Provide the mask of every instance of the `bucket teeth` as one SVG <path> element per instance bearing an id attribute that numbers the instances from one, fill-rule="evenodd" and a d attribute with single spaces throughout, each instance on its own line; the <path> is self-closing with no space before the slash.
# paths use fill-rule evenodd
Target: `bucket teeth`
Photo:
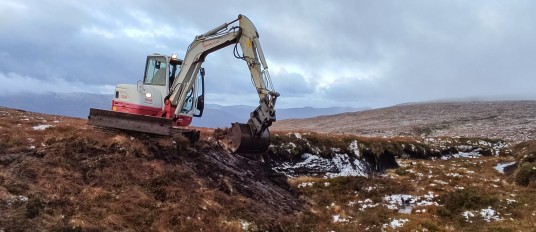
<path id="1" fill-rule="evenodd" d="M 230 140 L 230 148 L 233 153 L 262 153 L 268 150 L 270 143 L 270 134 L 267 128 L 260 136 L 254 134 L 251 128 L 248 124 L 236 123 L 232 123 L 231 132 L 229 136 Z"/>

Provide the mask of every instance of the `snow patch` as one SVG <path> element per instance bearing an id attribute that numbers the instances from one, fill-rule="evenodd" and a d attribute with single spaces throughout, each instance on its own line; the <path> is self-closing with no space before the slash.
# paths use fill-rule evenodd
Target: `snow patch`
<path id="1" fill-rule="evenodd" d="M 360 154 L 357 140 L 353 140 L 350 144 L 348 148 L 355 156 L 356 154 L 356 157 L 360 157 Z"/>
<path id="2" fill-rule="evenodd" d="M 36 130 L 41 131 L 46 129 L 50 127 L 54 127 L 51 125 L 36 125 L 38 126 L 34 126 L 33 129 L 34 130 Z"/>
<path id="3" fill-rule="evenodd" d="M 365 199 L 366 200 L 362 201 L 361 200 L 356 202 L 354 201 L 349 202 L 348 205 L 348 206 L 352 206 L 358 203 L 359 204 L 362 206 L 358 209 L 361 211 L 363 211 L 368 208 L 374 208 L 380 205 L 379 203 L 372 203 L 374 202 L 370 199 Z"/>
<path id="4" fill-rule="evenodd" d="M 8 205 L 10 208 L 12 204 L 18 202 L 23 202 L 23 203 L 28 201 L 30 199 L 26 196 L 22 195 L 15 195 L 17 196 L 12 196 L 6 200 L 7 205 Z"/>
<path id="5" fill-rule="evenodd" d="M 333 222 L 349 222 L 349 220 L 340 216 L 341 215 L 333 215 L 332 218 L 333 218 Z"/>
<path id="6" fill-rule="evenodd" d="M 302 182 L 304 183 L 300 183 L 297 187 L 299 188 L 312 187 L 314 183 L 312 182 Z"/>
<path id="7" fill-rule="evenodd" d="M 387 228 L 387 226 L 391 227 L 393 229 L 399 228 L 404 226 L 405 223 L 409 222 L 409 219 L 394 219 L 388 224 L 384 224 L 382 228 Z"/>
<path id="8" fill-rule="evenodd" d="M 440 180 L 433 180 L 433 182 L 439 184 L 443 185 L 447 185 L 450 183 Z"/>
<path id="9" fill-rule="evenodd" d="M 239 221 L 241 225 L 243 230 L 246 231 L 250 228 L 251 224 L 250 222 L 240 219 L 239 220 Z"/>
<path id="10" fill-rule="evenodd" d="M 354 159 L 352 162 L 346 154 L 337 154 L 333 157 L 332 161 L 335 166 L 339 171 L 338 173 L 326 173 L 326 177 L 331 178 L 341 176 L 367 176 L 365 173 L 365 166 L 360 160 Z"/>
<path id="11" fill-rule="evenodd" d="M 504 220 L 503 218 L 499 216 L 499 213 L 490 207 L 483 209 L 479 211 L 466 211 L 462 213 L 462 215 L 465 219 L 468 222 L 472 222 L 472 218 L 476 217 L 478 214 L 484 221 L 488 222 L 495 221 L 500 221 Z"/>
<path id="12" fill-rule="evenodd" d="M 506 199 L 508 205 L 509 204 L 515 203 L 518 201 L 514 199 Z"/>
<path id="13" fill-rule="evenodd" d="M 481 150 L 482 149 L 477 149 L 470 152 L 459 152 L 454 154 L 442 156 L 441 159 L 444 160 L 448 160 L 454 158 L 477 158 L 481 157 L 481 154 L 479 153 Z"/>
<path id="14" fill-rule="evenodd" d="M 458 173 L 447 173 L 446 176 L 453 177 L 461 177 L 462 175 Z"/>
<path id="15" fill-rule="evenodd" d="M 402 194 L 388 195 L 383 198 L 386 203 L 387 201 L 387 208 L 392 210 L 398 209 L 400 213 L 410 214 L 412 210 L 415 206 L 429 206 L 433 205 L 438 207 L 440 205 L 433 199 L 438 196 L 433 193 L 434 192 L 429 192 L 422 196 L 415 196 L 406 194 Z"/>
<path id="16" fill-rule="evenodd" d="M 289 142 L 285 145 L 284 143 L 283 146 L 284 147 L 285 147 L 288 153 L 292 153 L 292 150 L 297 147 L 293 142 Z"/>
<path id="17" fill-rule="evenodd" d="M 475 214 L 471 211 L 466 211 L 462 213 L 462 215 L 465 219 L 468 222 L 472 222 L 471 219 L 471 218 L 475 217 Z"/>
<path id="18" fill-rule="evenodd" d="M 280 165 L 273 168 L 276 172 L 282 173 L 290 177 L 303 173 L 308 174 L 324 174 L 326 178 L 331 178 L 341 176 L 367 176 L 366 171 L 366 164 L 360 160 L 356 159 L 351 159 L 345 154 L 336 154 L 330 159 L 307 153 L 302 155 L 303 161 L 295 163 L 285 162 Z"/>
<path id="19" fill-rule="evenodd" d="M 491 222 L 491 220 L 498 221 L 504 220 L 498 214 L 498 212 L 497 212 L 490 207 L 486 208 L 488 209 L 482 209 L 480 212 L 481 217 L 487 222 Z"/>
<path id="20" fill-rule="evenodd" d="M 504 169 L 509 166 L 513 165 L 517 162 L 513 161 L 515 162 L 501 163 L 496 166 L 495 167 L 496 170 L 501 173 L 504 174 Z"/>

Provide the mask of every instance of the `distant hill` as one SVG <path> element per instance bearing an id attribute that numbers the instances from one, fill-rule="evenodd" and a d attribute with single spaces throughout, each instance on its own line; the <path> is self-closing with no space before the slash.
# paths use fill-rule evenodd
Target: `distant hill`
<path id="1" fill-rule="evenodd" d="M 73 117 L 86 118 L 89 112 L 89 108 L 111 109 L 111 101 L 113 95 L 85 93 L 44 93 L 42 94 L 25 94 L 4 96 L 0 96 L 0 106 L 42 113 L 59 115 Z"/>
<path id="2" fill-rule="evenodd" d="M 233 122 L 246 122 L 249 118 L 250 112 L 254 110 L 256 107 L 239 105 L 235 106 L 223 106 L 212 104 L 208 104 L 206 107 L 202 118 L 196 118 L 192 124 L 197 126 L 214 127 L 228 127 Z M 322 108 L 304 107 L 302 108 L 290 108 L 276 109 L 277 120 L 317 117 L 323 115 L 330 115 L 348 112 L 355 112 L 369 108 L 352 108 L 340 107 Z"/>
<path id="3" fill-rule="evenodd" d="M 59 115 L 82 118 L 86 118 L 89 112 L 89 108 L 110 109 L 113 96 L 105 94 L 77 93 L 45 93 L 43 94 L 28 94 L 20 95 L 0 96 L 0 106 L 42 113 Z M 221 127 L 229 127 L 231 122 L 247 122 L 250 112 L 254 110 L 255 106 L 234 105 L 236 106 L 224 106 L 213 104 L 207 104 L 202 118 L 195 118 L 191 124 L 195 126 L 216 128 Z M 322 108 L 304 107 L 302 108 L 291 108 L 283 109 L 277 108 L 277 120 L 296 118 L 306 118 L 324 115 L 330 115 L 348 112 L 355 112 L 369 108 L 356 108 L 340 107 Z"/>
<path id="4" fill-rule="evenodd" d="M 279 121 L 274 124 L 272 130 L 295 130 L 354 134 L 365 136 L 386 136 L 390 137 L 397 136 L 453 136 L 494 138 L 517 142 L 536 139 L 536 101 L 481 101 L 467 102 L 446 102 L 414 103 L 402 104 L 390 107 L 328 116 L 322 116 L 306 119 L 292 119 Z"/>

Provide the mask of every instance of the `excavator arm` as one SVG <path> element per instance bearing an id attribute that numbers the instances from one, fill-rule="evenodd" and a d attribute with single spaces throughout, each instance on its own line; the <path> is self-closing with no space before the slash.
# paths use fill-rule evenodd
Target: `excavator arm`
<path id="1" fill-rule="evenodd" d="M 275 109 L 276 98 L 280 95 L 274 90 L 268 70 L 268 67 L 262 49 L 260 45 L 258 32 L 252 22 L 245 15 L 239 15 L 237 19 L 219 26 L 203 34 L 196 36 L 195 40 L 190 44 L 182 64 L 181 70 L 171 86 L 170 93 L 166 98 L 165 105 L 165 110 L 168 115 L 172 113 L 171 118 L 178 119 L 187 94 L 192 87 L 195 81 L 195 77 L 200 69 L 207 55 L 215 51 L 234 44 L 236 46 L 239 44 L 243 53 L 241 56 L 235 46 L 235 57 L 239 58 L 245 61 L 251 74 L 251 78 L 259 97 L 259 106 L 251 113 L 247 124 L 233 123 L 231 130 L 230 141 L 231 145 L 231 149 L 235 152 L 243 150 L 256 152 L 266 150 L 269 144 L 269 136 L 268 127 L 276 120 Z M 230 26 L 238 21 L 240 26 Z"/>

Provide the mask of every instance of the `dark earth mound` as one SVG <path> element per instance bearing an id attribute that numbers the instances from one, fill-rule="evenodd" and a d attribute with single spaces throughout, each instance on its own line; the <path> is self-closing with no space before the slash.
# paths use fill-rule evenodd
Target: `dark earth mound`
<path id="1" fill-rule="evenodd" d="M 245 225 L 264 230 L 277 230 L 304 208 L 303 202 L 291 188 L 284 175 L 276 173 L 255 156 L 228 153 L 213 139 L 203 140 L 194 145 L 185 145 L 183 139 L 155 138 L 149 136 L 118 133 L 103 133 L 85 125 L 85 120 L 38 114 L 21 111 L 10 110 L 3 108 L 1 112 L 0 131 L 0 209 L 0 229 L 6 231 L 59 230 L 110 231 L 115 230 L 140 231 L 173 231 L 212 230 L 241 231 Z"/>

